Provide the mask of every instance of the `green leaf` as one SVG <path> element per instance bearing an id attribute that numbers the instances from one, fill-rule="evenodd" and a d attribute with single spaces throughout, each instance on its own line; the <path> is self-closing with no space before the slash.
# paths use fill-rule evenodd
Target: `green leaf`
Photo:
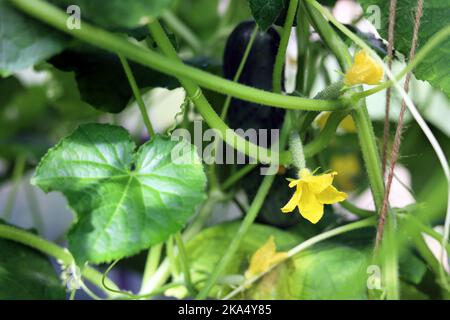
<path id="1" fill-rule="evenodd" d="M 7 299 L 29 300 L 46 299 L 65 299 L 66 294 L 61 282 L 49 260 L 39 252 L 23 245 L 10 241 L 0 239 L 0 250 L 1 254 L 0 265 L 0 300 Z"/>
<path id="2" fill-rule="evenodd" d="M 401 266 L 399 267 L 400 273 L 401 278 L 411 283 L 416 285 L 420 283 L 424 276 L 427 270 L 427 267 L 425 263 L 417 257 L 410 251 L 407 251 L 401 256 L 399 264 Z"/>
<path id="3" fill-rule="evenodd" d="M 225 252 L 239 229 L 240 223 L 234 222 L 212 227 L 204 230 L 186 244 L 186 248 L 191 265 L 192 275 L 192 281 L 195 283 L 206 280 L 206 279 Z M 239 275 L 243 275 L 248 267 L 250 259 L 253 253 L 259 248 L 273 235 L 277 247 L 277 251 L 284 251 L 289 249 L 301 242 L 302 238 L 276 228 L 257 224 L 253 224 L 245 236 L 240 246 L 233 259 L 224 272 L 222 276 Z M 215 296 L 219 294 L 221 287 L 216 285 L 211 292 L 211 296 Z M 230 289 L 228 286 L 221 289 Z"/>
<path id="4" fill-rule="evenodd" d="M 140 251 L 165 240 L 172 234 L 180 230 L 194 213 L 196 208 L 204 198 L 204 189 L 206 180 L 202 165 L 194 147 L 186 142 L 175 142 L 165 137 L 157 136 L 143 145 L 135 153 L 135 146 L 126 130 L 121 127 L 97 124 L 89 124 L 81 126 L 73 133 L 48 152 L 39 165 L 31 182 L 46 191 L 59 191 L 65 195 L 71 207 L 77 214 L 77 219 L 68 236 L 70 250 L 80 264 L 86 261 L 100 263 L 133 255 Z M 176 152 L 175 147 L 182 148 L 183 152 Z"/>
<path id="5" fill-rule="evenodd" d="M 370 242 L 365 235 L 368 234 L 354 232 L 347 236 L 318 244 L 313 247 L 302 252 L 286 262 L 280 265 L 263 277 L 240 297 L 247 299 L 367 299 L 367 266 L 370 256 L 365 248 Z M 186 245 L 188 256 L 191 264 L 193 283 L 204 281 L 228 247 L 239 227 L 239 223 L 231 223 L 210 228 L 203 231 Z M 232 289 L 223 282 L 235 275 L 244 275 L 249 265 L 250 257 L 259 248 L 273 235 L 277 246 L 277 252 L 289 250 L 304 240 L 297 235 L 271 227 L 254 224 L 248 232 L 234 258 L 219 281 L 223 284 L 215 286 L 210 296 L 221 297 Z"/>
<path id="6" fill-rule="evenodd" d="M 327 242 L 318 245 L 297 255 L 295 258 L 280 266 L 262 278 L 244 297 L 250 299 L 287 299 L 318 300 L 331 299 L 335 300 L 348 299 L 367 299 L 367 278 L 368 254 L 360 249 L 344 244 L 333 242 Z"/>
<path id="7" fill-rule="evenodd" d="M 45 70 L 51 74 L 51 80 L 48 85 L 48 90 L 52 90 L 52 98 L 50 102 L 52 107 L 56 109 L 63 120 L 72 121 L 76 121 L 90 119 L 101 115 L 100 111 L 94 108 L 89 104 L 84 102 L 81 97 L 74 72 L 65 72 L 49 66 Z"/>
<path id="8" fill-rule="evenodd" d="M 213 35 L 220 23 L 221 19 L 217 9 L 219 4 L 219 0 L 184 0 L 182 1 L 178 1 L 176 11 L 177 16 L 198 36 L 204 40 Z M 208 15 L 204 13 L 208 11 Z"/>
<path id="9" fill-rule="evenodd" d="M 18 79 L 14 77 L 9 77 L 7 78 L 0 78 L 0 92 L 3 92 L 0 96 L 0 112 L 4 107 L 8 105 L 15 95 L 23 89 L 22 85 Z"/>
<path id="10" fill-rule="evenodd" d="M 86 19 L 102 27 L 115 29 L 122 28 L 134 28 L 146 24 L 159 16 L 164 10 L 168 9 L 174 0 L 129 0 L 125 1 L 121 0 L 51 0 L 49 1 L 64 9 L 71 5 L 76 5 L 80 7 L 81 19 Z"/>
<path id="11" fill-rule="evenodd" d="M 63 50 L 67 43 L 67 38 L 62 34 L 22 14 L 8 4 L 6 0 L 0 0 L 0 76 L 7 76 L 18 71 L 28 68 L 46 59 Z"/>
<path id="12" fill-rule="evenodd" d="M 133 95 L 130 85 L 119 59 L 116 55 L 111 54 L 88 47 L 82 47 L 75 50 L 68 50 L 52 58 L 50 62 L 57 68 L 64 71 L 74 71 L 76 80 L 82 100 L 96 108 L 103 111 L 113 113 L 121 112 L 127 105 Z M 156 87 L 164 87 L 172 89 L 179 85 L 176 79 L 152 70 L 130 61 L 129 63 L 137 83 L 140 88 Z"/>
<path id="13" fill-rule="evenodd" d="M 31 130 L 32 127 L 36 127 L 40 123 L 36 120 L 42 119 L 47 107 L 48 101 L 45 90 L 43 87 L 34 86 L 32 87 L 25 88 L 20 91 L 16 92 L 7 105 L 0 109 L 0 138 L 9 137 L 21 130 L 27 129 Z"/>
<path id="14" fill-rule="evenodd" d="M 450 77 L 448 76 L 450 71 L 450 39 L 448 39 L 432 51 L 421 64 L 415 69 L 414 74 L 416 78 L 427 81 L 433 86 L 440 89 L 450 98 Z M 447 0 L 424 1 L 423 14 L 419 31 L 419 38 L 417 52 L 436 32 L 450 24 L 450 7 Z M 416 1 L 406 0 L 398 0 L 397 5 L 395 36 L 395 48 L 408 58 L 410 49 L 413 30 L 413 24 L 415 13 Z M 380 32 L 383 37 L 387 39 L 387 32 L 390 0 L 359 0 L 365 11 L 370 5 L 379 5 L 382 14 L 381 21 L 381 28 Z"/>
<path id="15" fill-rule="evenodd" d="M 273 24 L 280 14 L 283 9 L 284 5 L 284 0 L 249 0 L 249 3 L 252 14 L 259 26 L 261 30 L 265 31 Z"/>

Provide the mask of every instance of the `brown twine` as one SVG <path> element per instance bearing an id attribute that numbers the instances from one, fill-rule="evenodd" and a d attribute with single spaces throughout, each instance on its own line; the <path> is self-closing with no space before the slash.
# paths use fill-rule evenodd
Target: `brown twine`
<path id="1" fill-rule="evenodd" d="M 393 148 L 389 165 L 389 171 L 386 184 L 386 189 L 383 201 L 377 230 L 375 250 L 377 251 L 380 245 L 383 235 L 389 201 L 389 196 L 394 175 L 395 166 L 399 156 L 399 151 L 401 143 L 403 127 L 404 117 L 406 110 L 406 104 L 404 99 L 402 99 L 400 112 L 394 140 Z M 423 13 L 423 0 L 417 0 L 417 3 L 411 47 L 409 54 L 409 61 L 413 61 L 418 40 L 418 33 L 420 25 L 420 21 Z M 408 93 L 409 89 L 409 85 L 411 77 L 411 73 L 408 73 L 405 80 L 404 87 L 405 92 Z"/>
<path id="2" fill-rule="evenodd" d="M 384 127 L 383 138 L 382 161 L 382 171 L 384 176 L 386 170 L 388 145 L 390 126 L 390 110 L 391 92 L 391 88 L 389 87 L 386 92 L 385 112 Z M 388 49 L 387 47 L 388 59 L 387 63 L 388 65 L 388 69 L 391 70 L 392 68 L 393 51 L 395 38 L 394 35 L 396 16 L 396 12 L 397 0 L 390 0 L 389 16 L 388 37 Z"/>

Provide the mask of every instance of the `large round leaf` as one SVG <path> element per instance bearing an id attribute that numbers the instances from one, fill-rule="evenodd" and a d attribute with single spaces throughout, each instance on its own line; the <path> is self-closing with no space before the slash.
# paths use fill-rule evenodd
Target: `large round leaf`
<path id="1" fill-rule="evenodd" d="M 79 264 L 88 261 L 99 263 L 128 256 L 165 240 L 172 234 L 180 230 L 194 213 L 197 206 L 203 199 L 206 180 L 201 163 L 194 146 L 184 141 L 179 144 L 165 137 L 156 136 L 137 150 L 127 131 L 120 127 L 96 124 L 81 125 L 73 134 L 64 139 L 43 158 L 31 182 L 47 191 L 58 191 L 62 192 L 77 215 L 77 220 L 69 233 L 69 247 Z M 172 154 L 175 146 L 181 147 L 183 151 L 176 160 Z"/>

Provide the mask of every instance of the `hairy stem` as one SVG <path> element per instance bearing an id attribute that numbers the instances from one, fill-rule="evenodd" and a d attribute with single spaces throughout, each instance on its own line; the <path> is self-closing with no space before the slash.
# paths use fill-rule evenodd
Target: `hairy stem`
<path id="1" fill-rule="evenodd" d="M 0 225 L 0 238 L 11 240 L 35 249 L 60 261 L 65 265 L 70 265 L 74 263 L 74 258 L 67 249 L 62 248 L 55 244 L 29 232 L 7 225 Z M 82 275 L 88 280 L 99 288 L 103 289 L 101 280 L 102 276 L 99 272 L 89 266 L 85 266 L 82 270 Z M 118 289 L 116 285 L 111 280 L 107 279 L 108 286 Z M 111 295 L 107 292 L 108 295 Z"/>
<path id="2" fill-rule="evenodd" d="M 234 74 L 233 82 L 238 82 L 246 63 L 252 47 L 257 35 L 259 31 L 259 28 L 256 24 L 254 29 L 249 41 L 247 45 L 242 58 L 235 75 Z M 225 119 L 233 96 L 227 95 L 226 99 L 222 108 L 222 111 L 220 116 L 222 120 L 226 120 Z"/>
<path id="3" fill-rule="evenodd" d="M 284 64 L 285 64 L 286 53 L 290 36 L 292 27 L 295 17 L 298 5 L 298 0 L 290 0 L 286 17 L 285 23 L 283 27 L 280 43 L 276 57 L 273 74 L 273 91 L 276 93 L 282 93 L 282 82 Z"/>
<path id="4" fill-rule="evenodd" d="M 196 53 L 201 53 L 203 46 L 201 40 L 189 29 L 187 25 L 182 22 L 179 18 L 170 11 L 166 11 L 162 16 L 163 21 L 167 24 L 173 32 L 187 43 Z"/>
<path id="5" fill-rule="evenodd" d="M 144 288 L 145 284 L 149 282 L 151 278 L 155 273 L 158 268 L 161 256 L 163 245 L 164 244 L 157 244 L 159 245 L 154 245 L 148 252 L 142 280 L 140 293 Z"/>
<path id="6" fill-rule="evenodd" d="M 213 271 L 206 282 L 206 283 L 197 296 L 196 299 L 203 299 L 207 298 L 210 291 L 216 283 L 217 280 L 221 274 L 226 268 L 235 254 L 248 230 L 253 223 L 262 206 L 276 176 L 277 175 L 266 175 L 261 184 L 237 233 L 230 244 L 227 250 L 217 264 L 217 266 Z M 286 115 L 284 124 L 281 132 L 280 143 L 280 147 L 284 149 L 289 131 L 291 127 L 289 116 Z"/>
<path id="7" fill-rule="evenodd" d="M 127 77 L 132 90 L 133 94 L 138 105 L 145 125 L 149 135 L 152 137 L 156 134 L 155 133 L 147 112 L 147 109 L 143 100 L 138 86 L 134 77 L 131 69 L 126 59 L 123 55 L 120 54 L 118 55 Z"/>
<path id="8" fill-rule="evenodd" d="M 305 84 L 307 71 L 308 47 L 309 40 L 310 34 L 309 27 L 310 25 L 307 18 L 307 14 L 305 10 L 304 6 L 301 2 L 298 7 L 297 22 L 296 32 L 297 40 L 298 55 L 297 60 L 297 65 L 296 86 L 297 90 L 303 94 L 305 94 Z"/>
<path id="9" fill-rule="evenodd" d="M 11 218 L 18 191 L 20 184 L 25 168 L 26 162 L 26 158 L 25 154 L 20 154 L 16 159 L 14 166 L 12 177 L 12 184 L 11 189 L 7 197 L 6 204 L 3 213 L 3 218 L 8 222 Z"/>
<path id="10" fill-rule="evenodd" d="M 326 231 L 305 241 L 288 251 L 288 259 L 293 257 L 306 249 L 311 247 L 316 244 L 320 242 L 335 236 L 351 231 L 363 228 L 368 227 L 374 226 L 376 221 L 374 217 L 371 217 L 364 220 L 359 221 L 347 224 L 328 231 Z M 267 270 L 258 275 L 255 276 L 245 282 L 245 283 L 234 290 L 223 299 L 226 300 L 230 299 L 246 289 L 252 284 L 271 271 L 286 260 L 283 260 L 273 265 Z"/>
<path id="11" fill-rule="evenodd" d="M 121 54 L 128 59 L 175 77 L 190 80 L 205 88 L 244 100 L 268 106 L 290 109 L 321 111 L 331 111 L 339 109 L 341 105 L 340 101 L 326 100 L 316 100 L 277 94 L 254 88 L 227 80 L 187 65 L 172 56 L 168 58 L 162 55 L 132 43 L 122 37 L 93 26 L 87 22 L 83 22 L 83 27 L 79 29 L 68 29 L 66 25 L 67 15 L 56 7 L 41 0 L 9 0 L 16 7 L 39 20 L 92 45 L 117 54 Z"/>
<path id="12" fill-rule="evenodd" d="M 187 253 L 184 244 L 183 240 L 180 233 L 176 233 L 174 237 L 178 249 L 179 255 L 179 259 L 181 263 L 182 273 L 183 271 L 184 276 L 184 280 L 186 284 L 188 290 L 191 296 L 194 296 L 196 293 L 195 287 L 193 285 L 191 279 L 190 270 L 190 266 Z"/>
<path id="13" fill-rule="evenodd" d="M 262 148 L 246 140 L 232 131 L 220 118 L 215 112 L 202 92 L 198 85 L 184 78 L 179 79 L 191 100 L 205 120 L 207 121 L 211 128 L 215 129 L 223 140 L 236 149 L 248 155 L 265 163 L 269 163 L 277 160 L 282 163 L 289 161 L 289 154 L 286 153 L 278 155 L 267 150 L 267 153 L 261 152 Z M 170 42 L 159 23 L 155 20 L 150 26 L 151 33 L 162 52 L 172 59 L 179 60 L 177 53 Z"/>

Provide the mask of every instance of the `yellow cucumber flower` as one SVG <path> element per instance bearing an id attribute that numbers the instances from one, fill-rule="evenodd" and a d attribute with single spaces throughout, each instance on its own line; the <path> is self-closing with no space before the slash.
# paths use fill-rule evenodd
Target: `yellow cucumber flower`
<path id="1" fill-rule="evenodd" d="M 335 175 L 337 175 L 337 172 L 328 173 L 315 176 L 307 169 L 302 169 L 299 174 L 299 179 L 288 179 L 290 188 L 296 187 L 296 190 L 289 202 L 280 210 L 284 213 L 288 213 L 294 211 L 296 207 L 298 207 L 300 214 L 306 219 L 315 224 L 321 219 L 324 213 L 324 205 L 340 202 L 347 198 L 347 194 L 343 192 L 338 191 L 332 184 Z"/>
<path id="2" fill-rule="evenodd" d="M 336 184 L 345 191 L 350 191 L 355 189 L 355 180 L 361 172 L 361 166 L 359 161 L 357 157 L 353 154 L 349 154 L 345 155 L 335 155 L 331 157 L 330 162 L 330 168 L 340 173 L 335 180 Z"/>
<path id="3" fill-rule="evenodd" d="M 267 271 L 271 267 L 276 264 L 288 258 L 288 254 L 285 252 L 276 252 L 276 247 L 273 236 L 271 236 L 266 243 L 262 246 L 253 254 L 251 258 L 249 267 L 245 274 L 245 278 L 249 279 L 261 273 Z"/>
<path id="4" fill-rule="evenodd" d="M 347 133 L 356 133 L 357 131 L 356 126 L 351 115 L 348 115 L 342 119 L 339 125 L 339 129 Z M 320 113 L 319 115 L 314 121 L 317 126 L 322 130 L 325 126 L 331 114 L 331 112 L 327 111 Z"/>
<path id="5" fill-rule="evenodd" d="M 383 77 L 384 73 L 383 69 L 366 51 L 362 50 L 357 53 L 354 58 L 354 62 L 350 69 L 346 72 L 344 80 L 345 84 L 350 86 L 352 85 L 363 84 L 374 85 L 379 83 Z"/>

